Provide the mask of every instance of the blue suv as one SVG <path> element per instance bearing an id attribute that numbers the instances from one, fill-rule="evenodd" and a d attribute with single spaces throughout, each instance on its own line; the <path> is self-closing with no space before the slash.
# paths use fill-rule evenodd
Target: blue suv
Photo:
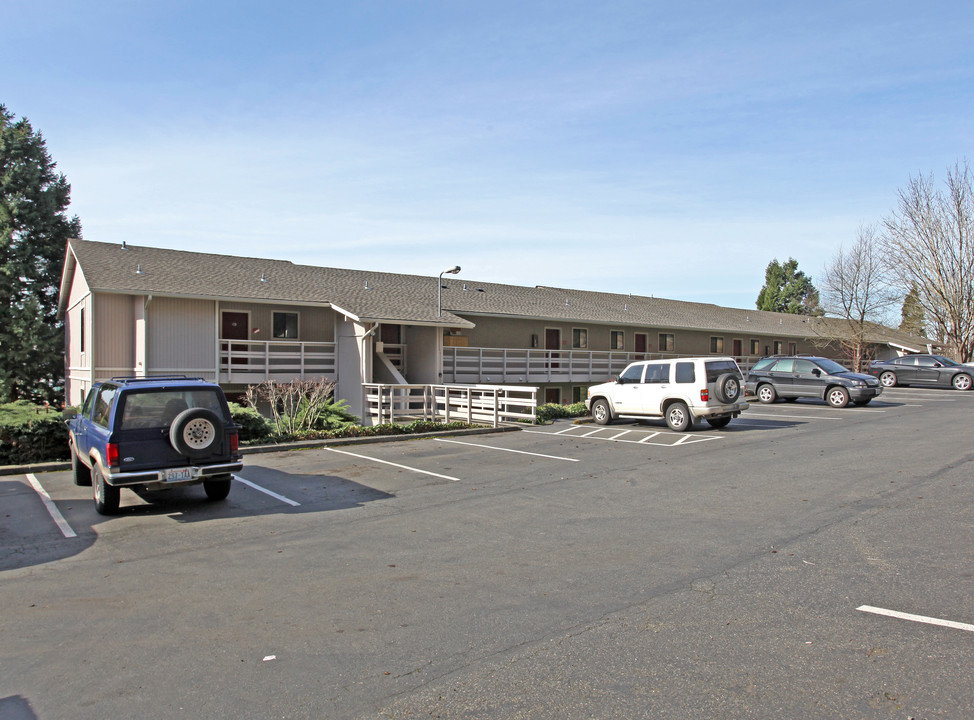
<path id="1" fill-rule="evenodd" d="M 213 500 L 224 500 L 230 492 L 232 474 L 242 468 L 238 431 L 221 388 L 200 378 L 168 376 L 139 378 L 114 378 L 94 383 L 80 411 L 70 409 L 65 412 L 68 427 L 73 476 L 77 485 L 92 486 L 96 511 L 107 516 L 119 510 L 121 487 L 140 487 L 150 491 L 201 483 L 207 496 Z"/>

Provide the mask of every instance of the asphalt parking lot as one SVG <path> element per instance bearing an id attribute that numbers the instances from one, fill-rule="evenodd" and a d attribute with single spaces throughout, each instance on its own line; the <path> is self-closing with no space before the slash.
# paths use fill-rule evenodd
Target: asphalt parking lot
<path id="1" fill-rule="evenodd" d="M 974 570 L 973 393 L 895 387 L 866 407 L 831 408 L 822 402 L 757 404 L 725 429 L 672 433 L 661 420 L 596 427 L 568 422 L 494 435 L 461 436 L 248 456 L 227 502 L 208 503 L 199 487 L 145 497 L 123 490 L 121 515 L 103 518 L 66 471 L 0 477 L 0 718 L 793 718 L 974 718 Z"/>

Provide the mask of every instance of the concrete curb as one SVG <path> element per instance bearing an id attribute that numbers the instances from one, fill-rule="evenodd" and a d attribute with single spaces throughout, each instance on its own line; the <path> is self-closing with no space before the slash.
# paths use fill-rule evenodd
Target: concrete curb
<path id="1" fill-rule="evenodd" d="M 322 448 L 330 446 L 353 445 L 412 440 L 440 437 L 501 433 L 522 430 L 517 426 L 505 426 L 497 428 L 477 428 L 408 434 L 313 440 L 285 443 L 242 447 L 240 452 L 244 455 Z M 53 462 L 17 465 L 0 466 L 0 476 L 62 471 L 71 469 L 71 461 L 57 461 Z"/>

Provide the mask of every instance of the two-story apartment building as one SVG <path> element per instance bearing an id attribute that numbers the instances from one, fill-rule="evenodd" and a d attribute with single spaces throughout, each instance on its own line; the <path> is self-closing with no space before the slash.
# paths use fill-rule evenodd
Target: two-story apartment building
<path id="1" fill-rule="evenodd" d="M 298 265 L 285 261 L 72 240 L 67 247 L 61 284 L 60 311 L 66 326 L 66 403 L 80 403 L 94 379 L 184 373 L 219 382 L 230 395 L 265 379 L 326 378 L 337 382 L 336 395 L 347 400 L 353 412 L 362 415 L 364 383 L 493 384 L 538 386 L 542 402 L 570 402 L 584 397 L 586 386 L 613 376 L 634 359 L 672 355 L 732 355 L 746 366 L 758 357 L 780 353 L 822 353 L 837 321 L 632 295 L 476 282 L 451 276 L 443 278 Z M 875 342 L 883 355 L 922 350 L 922 340 L 877 327 Z"/>

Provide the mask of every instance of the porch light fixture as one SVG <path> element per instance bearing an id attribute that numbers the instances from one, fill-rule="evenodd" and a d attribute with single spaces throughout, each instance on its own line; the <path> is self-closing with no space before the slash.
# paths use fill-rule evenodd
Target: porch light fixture
<path id="1" fill-rule="evenodd" d="M 457 265 L 449 269 L 447 269 L 438 274 L 438 310 L 437 317 L 442 317 L 442 278 L 444 274 L 458 274 L 461 270 L 460 266 Z"/>

